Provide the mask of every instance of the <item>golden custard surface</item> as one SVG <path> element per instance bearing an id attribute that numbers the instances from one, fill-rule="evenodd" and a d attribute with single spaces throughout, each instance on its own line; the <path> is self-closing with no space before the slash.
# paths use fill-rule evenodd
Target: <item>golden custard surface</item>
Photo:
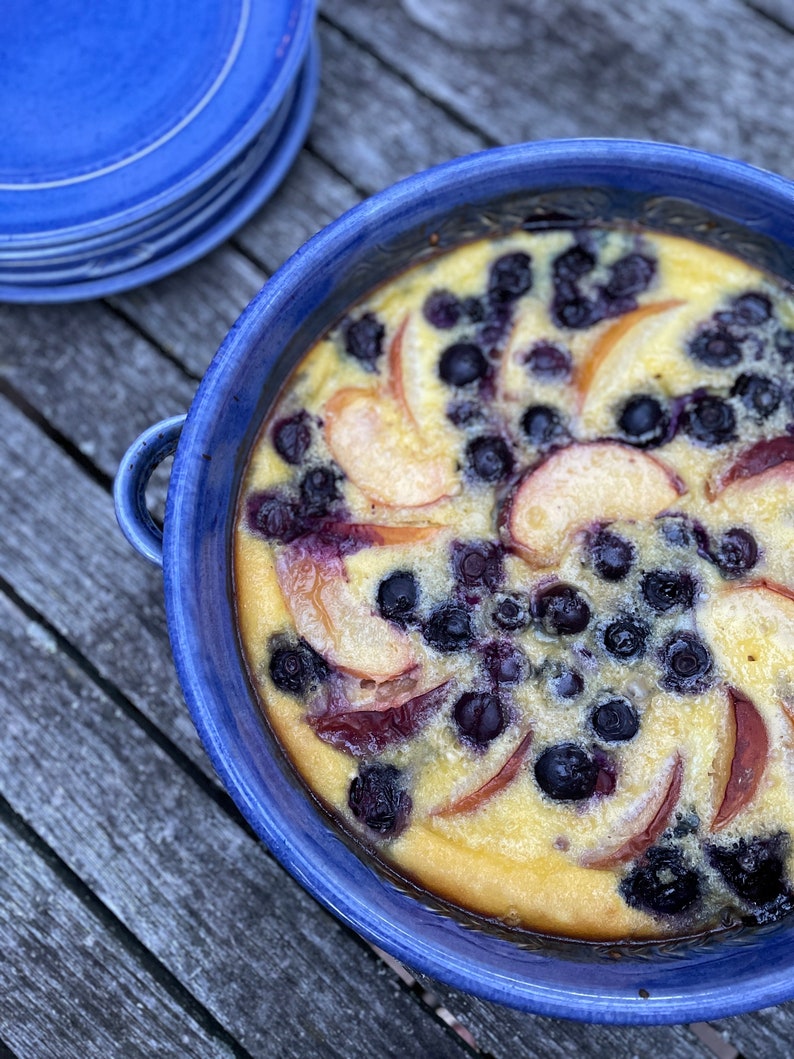
<path id="1" fill-rule="evenodd" d="M 790 383 L 794 370 L 794 307 L 786 285 L 733 257 L 679 237 L 606 229 L 521 233 L 461 246 L 405 273 L 361 302 L 302 359 L 262 430 L 244 479 L 235 536 L 235 590 L 241 639 L 268 720 L 305 783 L 350 832 L 400 874 L 448 902 L 504 924 L 556 935 L 611 940 L 688 934 L 741 919 L 766 922 L 790 910 L 794 813 L 794 448 Z"/>

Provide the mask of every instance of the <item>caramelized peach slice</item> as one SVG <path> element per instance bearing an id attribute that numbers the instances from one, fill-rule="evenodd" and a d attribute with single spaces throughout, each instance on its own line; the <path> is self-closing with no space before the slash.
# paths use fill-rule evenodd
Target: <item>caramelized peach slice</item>
<path id="1" fill-rule="evenodd" d="M 709 829 L 713 832 L 720 831 L 735 819 L 753 800 L 764 773 L 769 755 L 769 739 L 764 721 L 753 702 L 745 695 L 734 688 L 726 688 L 728 699 L 734 720 L 731 727 L 735 735 L 733 751 L 723 797 Z"/>
<path id="2" fill-rule="evenodd" d="M 620 317 L 602 332 L 594 343 L 588 355 L 579 366 L 573 381 L 577 392 L 578 404 L 580 411 L 602 372 L 612 374 L 617 370 L 616 360 L 624 356 L 635 357 L 646 331 L 642 325 L 651 318 L 665 313 L 685 303 L 675 298 L 663 301 L 646 304 Z"/>
<path id="3" fill-rule="evenodd" d="M 474 790 L 462 796 L 453 802 L 442 807 L 432 811 L 431 816 L 447 816 L 474 811 L 502 790 L 515 778 L 523 763 L 532 742 L 533 734 L 531 729 L 522 739 L 516 748 L 500 768 L 491 778 Z"/>
<path id="4" fill-rule="evenodd" d="M 735 457 L 706 487 L 708 499 L 713 500 L 729 487 L 747 485 L 760 485 L 772 476 L 794 483 L 794 438 L 788 435 L 769 439 L 761 439 Z"/>
<path id="5" fill-rule="evenodd" d="M 425 507 L 450 495 L 457 489 L 457 473 L 452 455 L 433 449 L 410 421 L 397 401 L 375 390 L 346 388 L 337 392 L 325 405 L 324 418 L 326 440 L 335 460 L 355 485 L 369 498 L 388 507 Z"/>
<path id="6" fill-rule="evenodd" d="M 579 530 L 595 524 L 624 520 L 650 520 L 671 506 L 685 490 L 673 470 L 651 455 L 616 441 L 573 444 L 554 453 L 522 479 L 509 503 L 502 529 L 507 544 L 531 565 L 541 567 L 552 565 L 561 557 L 572 535 Z"/>
<path id="7" fill-rule="evenodd" d="M 377 615 L 354 594 L 347 579 L 342 558 L 314 551 L 304 542 L 287 547 L 276 560 L 276 575 L 286 604 L 298 633 L 331 665 L 345 672 L 380 683 L 405 673 L 417 664 L 411 640 L 401 629 Z"/>
<path id="8" fill-rule="evenodd" d="M 683 774 L 683 763 L 680 753 L 669 756 L 659 773 L 642 796 L 624 817 L 613 825 L 610 839 L 601 845 L 582 854 L 579 859 L 581 866 L 596 869 L 609 868 L 636 858 L 655 842 L 667 826 L 679 800 Z"/>

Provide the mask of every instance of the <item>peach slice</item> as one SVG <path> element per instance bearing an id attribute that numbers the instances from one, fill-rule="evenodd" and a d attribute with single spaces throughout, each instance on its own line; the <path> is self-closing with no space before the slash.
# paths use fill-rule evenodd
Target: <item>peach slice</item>
<path id="1" fill-rule="evenodd" d="M 753 800 L 764 773 L 769 755 L 769 738 L 765 724 L 754 703 L 745 695 L 734 688 L 728 687 L 727 693 L 734 720 L 731 727 L 735 733 L 734 747 L 723 797 L 711 824 L 711 832 L 720 831 L 735 819 Z"/>
<path id="2" fill-rule="evenodd" d="M 356 541 L 365 546 L 395 546 L 421 543 L 432 539 L 445 527 L 437 524 L 415 524 L 393 525 L 370 523 L 329 522 L 323 527 L 329 534 Z"/>
<path id="3" fill-rule="evenodd" d="M 678 803 L 683 776 L 683 761 L 680 753 L 674 753 L 664 762 L 660 771 L 643 795 L 623 818 L 613 825 L 611 839 L 601 845 L 582 854 L 578 862 L 584 867 L 596 869 L 609 868 L 636 858 L 655 842 L 665 829 Z"/>
<path id="4" fill-rule="evenodd" d="M 380 683 L 405 673 L 417 664 L 413 646 L 405 632 L 376 614 L 352 592 L 341 557 L 321 554 L 303 542 L 286 547 L 276 561 L 276 573 L 285 603 L 291 615 L 297 632 L 331 665 L 347 673 Z"/>
<path id="5" fill-rule="evenodd" d="M 638 326 L 650 319 L 686 304 L 676 298 L 663 301 L 645 304 L 619 318 L 602 332 L 595 341 L 586 359 L 579 365 L 573 380 L 577 393 L 578 407 L 581 409 L 598 376 L 609 368 L 611 373 L 616 366 L 608 363 L 615 353 L 616 357 L 635 354 L 637 347 L 642 340 L 645 329 Z M 626 337 L 631 337 L 631 347 L 621 348 Z"/>
<path id="6" fill-rule="evenodd" d="M 502 790 L 514 779 L 523 763 L 532 742 L 533 733 L 531 729 L 525 735 L 515 749 L 496 773 L 488 780 L 473 791 L 463 795 L 453 802 L 432 811 L 430 816 L 450 816 L 475 810 Z"/>
<path id="7" fill-rule="evenodd" d="M 628 445 L 612 441 L 589 443 L 575 443 L 554 453 L 523 477 L 513 494 L 502 522 L 502 532 L 507 544 L 531 565 L 541 567 L 552 565 L 560 558 L 574 533 L 589 526 L 619 520 L 649 520 L 671 506 L 685 490 L 674 471 L 656 458 Z"/>
<path id="8" fill-rule="evenodd" d="M 781 436 L 775 438 L 759 440 L 741 453 L 710 482 L 706 485 L 706 493 L 709 500 L 713 500 L 729 487 L 735 485 L 749 484 L 756 485 L 768 480 L 771 475 L 794 483 L 794 436 Z"/>

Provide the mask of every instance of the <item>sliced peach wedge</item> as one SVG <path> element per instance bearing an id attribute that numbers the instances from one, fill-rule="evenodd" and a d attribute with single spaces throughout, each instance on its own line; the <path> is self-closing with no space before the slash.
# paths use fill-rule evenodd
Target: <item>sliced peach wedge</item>
<path id="1" fill-rule="evenodd" d="M 745 490 L 749 487 L 763 486 L 773 477 L 794 484 L 794 437 L 786 435 L 773 438 L 759 440 L 733 458 L 707 485 L 706 491 L 708 499 L 713 500 L 729 488 Z"/>
<path id="2" fill-rule="evenodd" d="M 502 517 L 502 535 L 507 545 L 535 568 L 550 566 L 560 559 L 574 533 L 592 525 L 620 520 L 650 520 L 672 506 L 684 491 L 684 487 L 673 470 L 655 457 L 630 446 L 612 441 L 572 444 L 554 453 L 522 478 L 508 502 Z"/>
<path id="3" fill-rule="evenodd" d="M 432 811 L 430 815 L 436 817 L 446 817 L 475 811 L 509 785 L 515 778 L 524 762 L 533 740 L 533 732 L 531 728 L 523 737 L 517 746 L 503 763 L 489 779 L 475 789 Z"/>
<path id="4" fill-rule="evenodd" d="M 573 381 L 577 394 L 578 411 L 584 415 L 588 403 L 595 398 L 600 379 L 620 375 L 620 364 L 625 359 L 636 360 L 643 344 L 654 327 L 653 321 L 678 308 L 685 304 L 676 298 L 643 305 L 623 315 L 601 332 L 586 356 L 578 366 Z"/>
<path id="5" fill-rule="evenodd" d="M 665 760 L 656 776 L 651 780 L 645 792 L 624 816 L 612 826 L 609 839 L 579 856 L 581 866 L 596 869 L 610 868 L 638 857 L 653 844 L 666 828 L 679 801 L 684 769 L 682 755 L 677 751 Z"/>
<path id="6" fill-rule="evenodd" d="M 325 438 L 334 459 L 353 483 L 369 499 L 390 508 L 416 508 L 428 506 L 453 494 L 458 488 L 458 474 L 454 458 L 439 441 L 420 428 L 406 396 L 401 352 L 407 325 L 405 320 L 393 337 L 389 352 L 387 377 L 381 386 L 369 388 L 347 387 L 339 390 L 327 401 L 323 411 Z"/>
<path id="7" fill-rule="evenodd" d="M 286 546 L 276 561 L 276 574 L 286 606 L 292 617 L 296 630 L 329 664 L 346 673 L 379 683 L 402 676 L 418 664 L 412 643 L 404 631 L 381 617 L 355 595 L 348 581 L 342 558 L 313 548 L 305 541 Z"/>
<path id="8" fill-rule="evenodd" d="M 754 799 L 767 765 L 769 754 L 769 738 L 764 721 L 754 703 L 743 693 L 732 687 L 727 687 L 726 692 L 730 712 L 726 724 L 726 745 L 732 744 L 724 780 L 723 793 L 710 826 L 711 832 L 718 832 L 730 824 Z"/>

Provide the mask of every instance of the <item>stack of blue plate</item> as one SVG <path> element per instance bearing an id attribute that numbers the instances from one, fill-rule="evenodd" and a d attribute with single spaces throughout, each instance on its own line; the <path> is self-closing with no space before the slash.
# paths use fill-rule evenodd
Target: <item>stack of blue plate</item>
<path id="1" fill-rule="evenodd" d="M 3 89 L 0 95 L 0 300 L 23 302 L 65 301 L 106 295 L 152 281 L 188 264 L 224 240 L 269 197 L 281 181 L 306 137 L 317 95 L 320 60 L 313 35 L 315 0 L 121 0 L 5 0 L 0 25 Z"/>

